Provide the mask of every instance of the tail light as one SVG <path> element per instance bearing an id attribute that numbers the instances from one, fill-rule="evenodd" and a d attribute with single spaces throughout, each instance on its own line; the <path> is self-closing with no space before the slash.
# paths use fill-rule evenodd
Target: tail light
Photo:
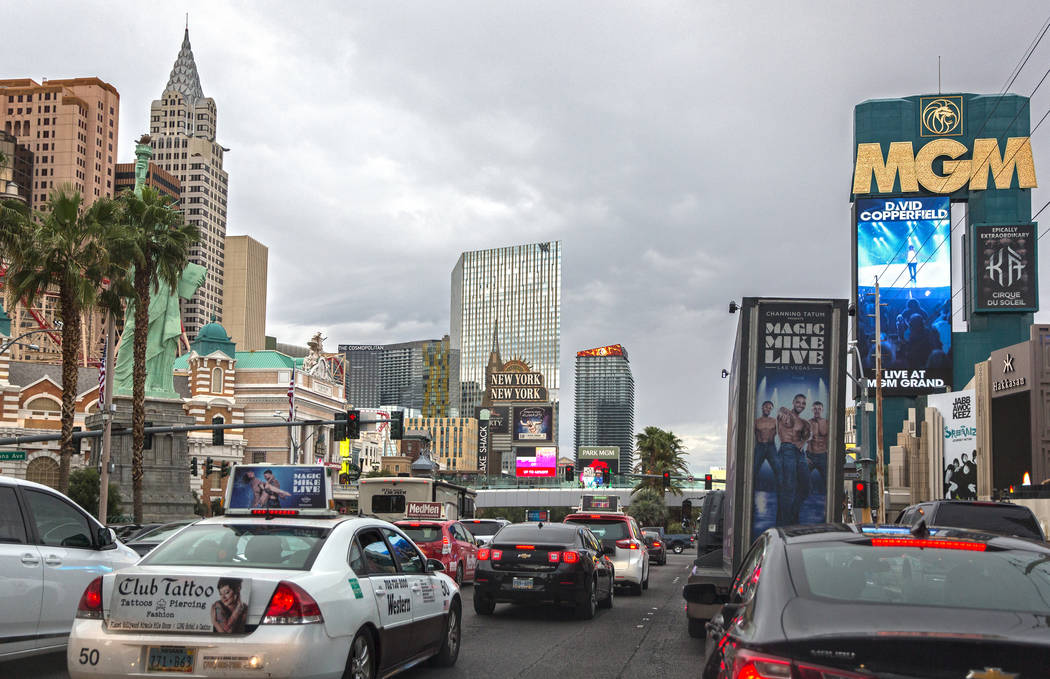
<path id="1" fill-rule="evenodd" d="M 578 553 L 574 551 L 567 551 L 562 553 L 562 561 L 565 563 L 572 564 L 579 563 L 580 557 Z"/>
<path id="2" fill-rule="evenodd" d="M 898 538 L 872 538 L 872 547 L 909 547 L 972 551 L 986 551 L 986 544 L 978 542 L 954 540 Z"/>
<path id="3" fill-rule="evenodd" d="M 323 622 L 323 617 L 316 601 L 300 587 L 293 583 L 282 581 L 277 586 L 270 599 L 262 619 L 262 624 L 306 624 Z"/>
<path id="4" fill-rule="evenodd" d="M 448 536 L 444 536 L 442 540 L 442 545 L 441 552 L 443 555 L 447 555 L 451 553 L 451 547 L 450 540 Z"/>
<path id="5" fill-rule="evenodd" d="M 661 545 L 662 544 L 658 541 L 654 541 L 653 543 L 653 547 L 660 547 Z"/>
<path id="6" fill-rule="evenodd" d="M 559 563 L 561 560 L 561 552 L 553 551 L 548 553 L 548 559 L 549 563 Z"/>
<path id="7" fill-rule="evenodd" d="M 755 652 L 747 649 L 740 649 L 734 657 L 732 679 L 799 679 L 873 679 L 873 674 L 862 674 L 842 669 L 816 666 L 807 664 L 799 664 L 788 659 Z"/>
<path id="8" fill-rule="evenodd" d="M 79 619 L 102 619 L 102 577 L 96 577 L 87 586 L 80 599 L 75 617 Z"/>
<path id="9" fill-rule="evenodd" d="M 628 538 L 626 539 L 617 540 L 615 544 L 616 544 L 617 548 L 635 550 L 639 549 L 639 545 L 637 541 Z"/>
<path id="10" fill-rule="evenodd" d="M 491 552 L 491 560 L 497 561 L 501 560 L 502 556 L 502 551 L 494 549 Z"/>
<path id="11" fill-rule="evenodd" d="M 485 561 L 489 560 L 490 556 L 490 550 L 487 548 L 482 548 L 477 551 L 476 557 L 478 561 Z"/>

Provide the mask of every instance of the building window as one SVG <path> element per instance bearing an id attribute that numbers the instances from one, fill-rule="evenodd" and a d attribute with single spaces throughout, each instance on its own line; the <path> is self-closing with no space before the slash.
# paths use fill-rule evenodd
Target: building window
<path id="1" fill-rule="evenodd" d="M 49 457 L 39 457 L 29 462 L 26 471 L 26 480 L 45 485 L 56 489 L 58 485 L 59 469 L 59 464 Z"/>
<path id="2" fill-rule="evenodd" d="M 221 367 L 217 367 L 212 370 L 211 379 L 211 393 L 223 393 L 223 371 Z"/>

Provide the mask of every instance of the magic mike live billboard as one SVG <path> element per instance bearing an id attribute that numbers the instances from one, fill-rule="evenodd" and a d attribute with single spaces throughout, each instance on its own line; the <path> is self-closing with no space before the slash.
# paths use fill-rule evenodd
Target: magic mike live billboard
<path id="1" fill-rule="evenodd" d="M 874 390 L 876 357 L 875 280 L 879 281 L 881 305 L 878 343 L 881 347 L 883 394 L 890 396 L 910 396 L 944 391 L 952 376 L 951 346 L 952 334 L 950 229 L 949 197 L 856 199 L 857 337 L 868 387 Z"/>

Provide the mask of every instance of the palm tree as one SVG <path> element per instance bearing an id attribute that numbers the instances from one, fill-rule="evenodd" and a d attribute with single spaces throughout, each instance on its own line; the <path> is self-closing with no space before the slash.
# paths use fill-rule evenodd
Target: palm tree
<path id="1" fill-rule="evenodd" d="M 78 373 L 78 349 L 81 343 L 81 314 L 93 307 L 99 298 L 102 282 L 110 266 L 108 246 L 117 229 L 117 209 L 113 201 L 101 197 L 85 210 L 81 194 L 69 186 L 62 186 L 51 191 L 44 211 L 35 219 L 13 201 L 6 202 L 0 216 L 0 249 L 8 264 L 6 281 L 13 299 L 22 299 L 26 305 L 32 305 L 36 298 L 50 289 L 57 289 L 61 321 L 62 387 L 59 490 L 66 493 L 68 487 L 70 463 L 74 450 L 72 434 Z"/>
<path id="2" fill-rule="evenodd" d="M 660 475 L 667 471 L 674 477 L 688 474 L 688 468 L 683 441 L 671 432 L 650 426 L 636 436 L 637 451 L 639 460 L 635 467 L 635 473 Z M 662 491 L 662 478 L 643 478 L 635 487 L 631 493 L 636 493 L 645 488 Z M 679 484 L 672 480 L 671 491 L 676 494 L 681 494 L 682 490 Z"/>
<path id="3" fill-rule="evenodd" d="M 162 195 L 151 187 L 143 186 L 140 197 L 132 192 L 125 192 L 118 199 L 122 209 L 122 221 L 131 238 L 129 255 L 134 267 L 131 279 L 134 294 L 129 303 L 134 309 L 132 413 L 132 471 L 133 515 L 135 523 L 142 523 L 142 489 L 145 410 L 146 354 L 149 325 L 149 308 L 152 291 L 163 285 L 174 291 L 189 260 L 189 249 L 199 238 L 199 231 L 196 226 L 186 224 L 173 199 Z"/>

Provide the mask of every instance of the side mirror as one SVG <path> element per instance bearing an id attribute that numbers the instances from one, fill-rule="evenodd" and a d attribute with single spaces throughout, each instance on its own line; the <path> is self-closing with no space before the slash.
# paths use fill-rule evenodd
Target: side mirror
<path id="1" fill-rule="evenodd" d="M 111 529 L 100 526 L 97 528 L 96 541 L 99 549 L 109 549 L 116 546 L 116 539 L 115 534 Z"/>
<path id="2" fill-rule="evenodd" d="M 440 572 L 445 570 L 444 564 L 440 561 L 436 559 L 431 558 L 427 560 L 427 570 L 430 572 Z"/>

